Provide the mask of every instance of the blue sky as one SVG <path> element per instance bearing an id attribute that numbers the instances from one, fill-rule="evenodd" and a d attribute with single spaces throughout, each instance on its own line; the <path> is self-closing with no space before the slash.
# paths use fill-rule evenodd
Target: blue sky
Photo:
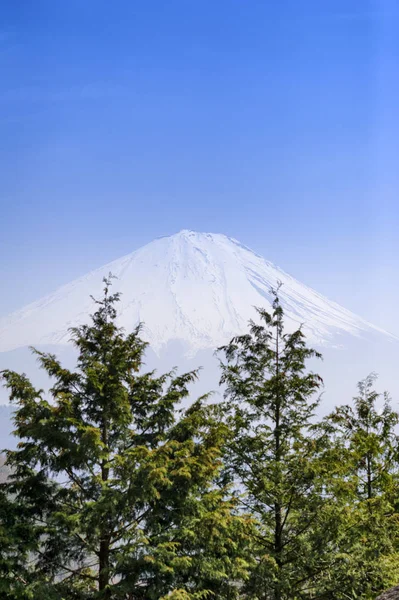
<path id="1" fill-rule="evenodd" d="M 224 233 L 235 237 L 308 284 L 373 321 L 399 333 L 397 310 L 399 259 L 398 157 L 399 121 L 399 3 L 392 0 L 303 0 L 270 1 L 262 0 L 70 0 L 66 2 L 50 0 L 3 0 L 0 36 L 0 276 L 4 290 L 0 297 L 0 316 L 52 290 L 56 286 L 131 251 L 158 236 L 171 234 L 183 228 Z"/>

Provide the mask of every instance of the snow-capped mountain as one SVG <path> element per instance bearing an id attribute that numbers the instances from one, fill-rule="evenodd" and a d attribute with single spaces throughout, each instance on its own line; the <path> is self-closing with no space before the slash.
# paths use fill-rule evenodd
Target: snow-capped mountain
<path id="1" fill-rule="evenodd" d="M 271 289 L 281 282 L 280 295 L 286 316 L 287 328 L 292 330 L 302 324 L 305 332 L 312 343 L 320 345 L 334 345 L 342 334 L 361 336 L 374 332 L 385 333 L 304 285 L 234 239 L 218 234 L 199 233 L 185 230 L 175 235 L 157 239 L 129 255 L 114 261 L 60 288 L 55 292 L 0 320 L 0 353 L 31 345 L 66 344 L 70 338 L 68 328 L 85 322 L 95 306 L 89 296 L 100 297 L 102 293 L 102 278 L 112 273 L 116 278 L 112 289 L 121 293 L 120 312 L 120 325 L 129 331 L 139 322 L 144 322 L 143 334 L 155 352 L 161 351 L 170 341 L 180 340 L 191 355 L 202 349 L 213 349 L 228 341 L 232 336 L 246 331 L 249 318 L 256 318 L 255 306 L 270 308 L 272 298 Z"/>

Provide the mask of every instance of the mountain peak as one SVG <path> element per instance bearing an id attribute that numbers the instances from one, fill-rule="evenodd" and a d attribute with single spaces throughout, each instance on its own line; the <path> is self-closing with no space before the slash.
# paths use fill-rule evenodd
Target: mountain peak
<path id="1" fill-rule="evenodd" d="M 139 322 L 144 322 L 143 335 L 158 352 L 171 341 L 178 340 L 184 343 L 192 353 L 202 349 L 214 348 L 227 342 L 231 337 L 247 330 L 248 319 L 256 317 L 255 305 L 270 309 L 272 300 L 271 289 L 281 282 L 280 298 L 286 315 L 287 330 L 293 330 L 301 325 L 313 344 L 333 344 L 341 334 L 361 335 L 378 329 L 304 285 L 236 240 L 222 234 L 202 233 L 185 229 L 171 236 L 159 238 L 128 255 L 112 262 L 60 288 L 53 293 L 0 321 L 0 352 L 29 345 L 68 343 L 70 327 L 86 322 L 94 307 L 90 296 L 101 296 L 102 278 L 110 272 L 115 276 L 114 290 L 121 293 L 120 314 L 120 325 L 129 331 Z"/>

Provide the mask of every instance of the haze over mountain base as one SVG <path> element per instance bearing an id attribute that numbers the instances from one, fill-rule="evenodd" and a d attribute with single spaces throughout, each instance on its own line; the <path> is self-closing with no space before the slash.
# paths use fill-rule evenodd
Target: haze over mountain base
<path id="1" fill-rule="evenodd" d="M 314 360 L 309 363 L 310 367 L 321 375 L 324 381 L 324 388 L 320 408 L 320 415 L 328 414 L 337 404 L 350 403 L 352 398 L 357 392 L 356 386 L 358 381 L 364 378 L 371 372 L 376 372 L 379 376 L 375 387 L 379 392 L 388 391 L 392 397 L 394 407 L 398 405 L 399 397 L 399 383 L 396 375 L 398 349 L 395 342 L 378 339 L 362 340 L 348 336 L 340 347 L 327 347 L 319 348 L 323 355 L 323 360 Z M 177 366 L 180 373 L 201 367 L 198 382 L 193 385 L 190 400 L 209 392 L 213 392 L 212 400 L 221 401 L 223 390 L 219 385 L 220 375 L 217 358 L 212 350 L 199 351 L 195 356 L 188 356 L 181 342 L 171 342 L 159 355 L 148 348 L 145 361 L 147 370 L 156 369 L 160 374 Z M 48 389 L 51 382 L 38 368 L 37 361 L 28 348 L 24 348 L 0 354 L 0 370 L 7 368 L 26 373 L 38 388 Z M 0 447 L 13 447 L 16 441 L 9 436 L 13 425 L 9 422 L 10 412 L 6 407 L 0 407 Z M 39 349 L 55 353 L 66 367 L 74 368 L 76 355 L 74 350 L 67 346 L 44 346 Z M 8 403 L 7 389 L 0 388 L 0 405 Z"/>

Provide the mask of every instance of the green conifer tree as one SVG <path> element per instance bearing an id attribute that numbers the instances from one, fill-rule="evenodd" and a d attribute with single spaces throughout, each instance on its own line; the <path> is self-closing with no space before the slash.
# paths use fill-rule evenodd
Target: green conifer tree
<path id="1" fill-rule="evenodd" d="M 331 547 L 328 542 L 335 528 L 329 507 L 330 499 L 323 496 L 324 484 L 328 469 L 321 458 L 325 438 L 313 435 L 312 419 L 319 400 L 316 395 L 322 385 L 321 377 L 305 369 L 308 359 L 321 356 L 306 346 L 303 333 L 300 329 L 291 334 L 284 333 L 284 315 L 277 291 L 275 289 L 272 314 L 258 308 L 260 323 L 250 322 L 250 333 L 235 338 L 226 346 L 220 349 L 224 354 L 226 362 L 221 362 L 221 383 L 225 384 L 225 407 L 232 436 L 229 441 L 226 459 L 226 469 L 235 484 L 243 509 L 249 511 L 259 523 L 251 544 L 257 564 L 245 586 L 246 598 L 261 600 L 291 600 L 315 597 L 316 582 L 322 571 L 328 569 Z"/>
<path id="2" fill-rule="evenodd" d="M 399 422 L 399 414 L 392 409 L 388 394 L 381 395 L 374 390 L 376 375 L 372 374 L 358 384 L 358 393 L 352 405 L 339 406 L 324 422 L 329 437 L 331 452 L 335 454 L 340 466 L 330 481 L 333 486 L 333 492 L 342 509 L 342 522 L 336 542 L 336 560 L 329 575 L 339 584 L 340 590 L 334 597 L 340 600 L 361 598 L 374 600 L 377 593 L 399 582 L 399 517 L 398 513 L 399 483 L 399 440 L 396 429 Z"/>
<path id="3" fill-rule="evenodd" d="M 142 374 L 143 357 L 146 345 L 141 339 L 139 327 L 127 336 L 116 326 L 118 294 L 110 294 L 110 279 L 106 279 L 104 299 L 99 301 L 91 323 L 71 330 L 78 353 L 77 368 L 73 371 L 64 368 L 53 354 L 36 352 L 41 365 L 54 381 L 48 397 L 40 390 L 36 390 L 25 376 L 5 370 L 3 377 L 17 406 L 15 421 L 18 449 L 7 453 L 7 463 L 12 470 L 11 478 L 0 487 L 0 540 L 2 544 L 0 560 L 0 592 L 4 598 L 71 600 L 97 599 L 158 600 L 164 597 L 184 600 L 210 598 L 238 598 L 237 582 L 246 577 L 245 542 L 250 520 L 235 515 L 235 507 L 226 487 L 220 484 L 221 455 L 227 429 L 218 418 L 218 409 L 201 398 L 188 409 L 177 414 L 178 403 L 188 396 L 188 386 L 198 376 L 196 371 L 177 377 L 174 372 L 157 377 L 154 372 Z"/>

